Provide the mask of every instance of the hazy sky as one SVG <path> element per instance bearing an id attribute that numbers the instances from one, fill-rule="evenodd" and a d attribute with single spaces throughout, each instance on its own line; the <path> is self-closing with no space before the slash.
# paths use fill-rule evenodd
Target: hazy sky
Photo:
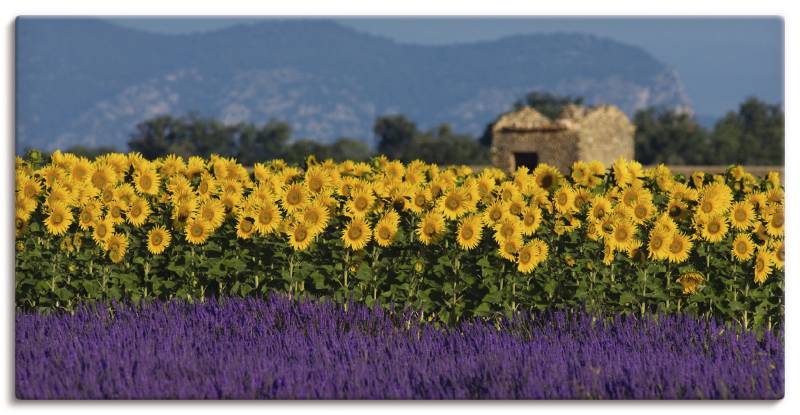
<path id="1" fill-rule="evenodd" d="M 335 18 L 340 22 L 357 30 L 391 38 L 399 42 L 434 45 L 489 40 L 516 34 L 551 32 L 581 32 L 607 37 L 643 48 L 678 71 L 698 114 L 718 116 L 734 108 L 748 96 L 754 95 L 773 103 L 783 103 L 783 20 L 779 18 L 502 18 L 416 18 Z M 251 22 L 258 19 L 249 18 L 133 18 L 113 19 L 117 23 L 139 29 L 163 33 L 185 33 L 220 29 L 231 25 Z"/>

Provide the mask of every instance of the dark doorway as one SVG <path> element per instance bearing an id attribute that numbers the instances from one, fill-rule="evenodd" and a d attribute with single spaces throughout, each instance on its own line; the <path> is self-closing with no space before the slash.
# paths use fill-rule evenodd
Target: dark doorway
<path id="1" fill-rule="evenodd" d="M 518 168 L 524 166 L 532 170 L 535 169 L 538 164 L 539 157 L 537 152 L 527 152 L 525 153 L 514 153 L 515 163 L 515 167 Z"/>

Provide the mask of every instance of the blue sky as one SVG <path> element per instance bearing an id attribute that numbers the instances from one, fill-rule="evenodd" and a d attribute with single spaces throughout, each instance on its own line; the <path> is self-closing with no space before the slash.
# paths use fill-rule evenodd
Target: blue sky
<path id="1" fill-rule="evenodd" d="M 775 17 L 755 18 L 728 18 L 530 18 L 506 17 L 468 18 L 399 18 L 388 18 L 335 18 L 339 22 L 357 30 L 391 38 L 399 42 L 423 44 L 446 44 L 489 40 L 516 34 L 558 32 L 581 32 L 607 37 L 643 48 L 678 71 L 698 114 L 717 117 L 734 108 L 748 96 L 753 95 L 772 103 L 783 103 L 783 20 Z M 162 33 L 187 33 L 220 29 L 231 25 L 253 22 L 257 18 L 243 17 L 239 18 L 128 18 L 112 19 L 115 23 L 138 29 Z"/>

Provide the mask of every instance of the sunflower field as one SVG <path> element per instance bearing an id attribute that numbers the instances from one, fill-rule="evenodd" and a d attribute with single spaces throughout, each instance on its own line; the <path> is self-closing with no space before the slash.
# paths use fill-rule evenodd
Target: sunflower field
<path id="1" fill-rule="evenodd" d="M 232 159 L 216 156 L 147 160 L 137 153 L 104 155 L 93 161 L 57 151 L 49 157 L 16 158 L 16 308 L 21 311 L 73 310 L 83 302 L 131 301 L 263 296 L 276 293 L 414 310 L 420 320 L 453 323 L 472 317 L 491 318 L 555 309 L 634 314 L 684 312 L 752 327 L 770 327 L 784 320 L 784 192 L 777 172 L 758 179 L 740 166 L 731 166 L 723 176 L 697 172 L 688 177 L 672 174 L 665 165 L 646 170 L 637 162 L 620 159 L 608 167 L 598 162 L 575 162 L 568 176 L 543 163 L 532 171 L 522 167 L 510 175 L 491 167 L 478 172 L 463 166 L 443 167 L 417 161 L 405 164 L 378 156 L 369 163 L 317 161 L 310 157 L 304 169 L 275 160 L 247 168 Z"/>

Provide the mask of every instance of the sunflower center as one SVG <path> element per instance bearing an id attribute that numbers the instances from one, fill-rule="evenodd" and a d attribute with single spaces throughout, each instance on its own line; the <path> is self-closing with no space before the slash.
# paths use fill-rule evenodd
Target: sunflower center
<path id="1" fill-rule="evenodd" d="M 322 188 L 322 184 L 323 186 L 322 180 L 316 177 L 309 179 L 309 188 L 314 192 L 319 192 Z"/>
<path id="2" fill-rule="evenodd" d="M 604 217 L 606 213 L 604 208 L 603 207 L 599 207 L 595 209 L 595 213 L 596 217 L 600 218 Z"/>
<path id="3" fill-rule="evenodd" d="M 639 205 L 635 208 L 634 212 L 638 219 L 644 219 L 647 215 L 647 209 L 645 206 Z"/>
<path id="4" fill-rule="evenodd" d="M 764 270 L 766 265 L 764 260 L 760 258 L 756 261 L 756 271 L 759 272 L 763 271 Z"/>
<path id="5" fill-rule="evenodd" d="M 520 253 L 520 262 L 524 263 L 528 263 L 531 259 L 532 257 L 530 253 L 527 250 Z"/>
<path id="6" fill-rule="evenodd" d="M 779 214 L 774 215 L 771 221 L 773 226 L 776 227 L 780 227 L 784 225 L 784 215 L 779 213 Z"/>
<path id="7" fill-rule="evenodd" d="M 496 221 L 500 219 L 502 216 L 502 212 L 498 209 L 496 209 L 491 212 L 491 218 Z"/>
<path id="8" fill-rule="evenodd" d="M 436 230 L 435 226 L 432 224 L 426 224 L 423 229 L 423 230 L 426 235 L 431 235 L 435 234 Z"/>
<path id="9" fill-rule="evenodd" d="M 152 185 L 152 181 L 149 176 L 146 175 L 141 177 L 140 184 L 141 187 L 146 190 L 149 189 Z"/>
<path id="10" fill-rule="evenodd" d="M 259 221 L 263 224 L 268 224 L 272 221 L 272 217 L 271 213 L 267 210 L 262 210 L 259 215 Z"/>
<path id="11" fill-rule="evenodd" d="M 683 245 L 680 240 L 675 239 L 677 240 L 673 240 L 669 246 L 670 252 L 674 254 L 680 253 L 682 249 Z"/>
<path id="12" fill-rule="evenodd" d="M 553 177 L 550 175 L 544 175 L 542 178 L 541 183 L 542 187 L 546 189 L 550 187 L 553 183 Z"/>
<path id="13" fill-rule="evenodd" d="M 741 255 L 747 254 L 746 253 L 748 249 L 748 247 L 746 243 L 742 241 L 741 241 L 736 244 L 736 251 Z"/>
<path id="14" fill-rule="evenodd" d="M 57 225 L 62 223 L 63 221 L 63 215 L 57 212 L 52 214 L 52 222 Z"/>
<path id="15" fill-rule="evenodd" d="M 209 207 L 203 209 L 203 215 L 202 215 L 204 219 L 209 221 L 213 220 L 214 216 L 215 216 L 214 211 L 214 210 Z"/>
<path id="16" fill-rule="evenodd" d="M 357 226 L 352 226 L 348 232 L 348 236 L 352 239 L 356 239 L 360 238 L 362 234 L 362 230 Z"/>
<path id="17" fill-rule="evenodd" d="M 291 205 L 295 205 L 299 203 L 300 201 L 300 195 L 295 191 L 290 191 L 288 195 L 287 196 L 287 200 Z"/>
<path id="18" fill-rule="evenodd" d="M 253 224 L 249 219 L 246 219 L 242 221 L 241 225 L 241 229 L 245 232 L 249 232 L 252 230 Z"/>
<path id="19" fill-rule="evenodd" d="M 735 217 L 736 221 L 741 222 L 745 221 L 747 217 L 747 215 L 744 210 L 740 209 L 737 209 L 734 213 L 734 219 Z"/>
<path id="20" fill-rule="evenodd" d="M 708 229 L 710 233 L 714 234 L 718 233 L 721 229 L 721 227 L 719 223 L 717 222 L 712 222 L 708 224 Z"/>
<path id="21" fill-rule="evenodd" d="M 142 209 L 141 207 L 137 205 L 138 206 L 133 206 L 131 209 L 131 216 L 136 217 L 140 216 L 142 213 Z"/>
<path id="22" fill-rule="evenodd" d="M 456 197 L 452 196 L 447 199 L 446 206 L 451 210 L 456 210 L 459 206 L 460 204 Z"/>
<path id="23" fill-rule="evenodd" d="M 365 210 L 367 207 L 367 202 L 365 198 L 361 197 L 359 197 L 355 202 L 355 207 L 359 210 Z"/>
<path id="24" fill-rule="evenodd" d="M 304 228 L 300 227 L 295 231 L 295 240 L 298 242 L 303 242 L 307 237 L 307 232 Z"/>
<path id="25" fill-rule="evenodd" d="M 469 226 L 462 228 L 462 238 L 468 240 L 472 238 L 474 234 L 474 232 L 470 226 Z"/>
<path id="26" fill-rule="evenodd" d="M 98 225 L 96 232 L 97 230 L 97 235 L 101 238 L 102 238 L 107 234 L 107 230 L 105 226 L 103 225 L 99 226 Z"/>
<path id="27" fill-rule="evenodd" d="M 194 224 L 191 228 L 191 232 L 192 236 L 197 237 L 198 237 L 202 236 L 203 232 L 203 228 L 202 226 L 198 224 Z"/>
<path id="28" fill-rule="evenodd" d="M 157 246 L 161 244 L 163 240 L 163 238 L 161 234 L 159 233 L 153 233 L 151 237 L 151 240 L 152 244 Z"/>
<path id="29" fill-rule="evenodd" d="M 705 213 L 710 213 L 712 212 L 714 207 L 712 203 L 708 201 L 704 201 L 701 206 L 702 211 Z"/>
<path id="30" fill-rule="evenodd" d="M 414 200 L 416 206 L 420 206 L 420 207 L 425 205 L 426 200 L 424 196 L 417 196 Z"/>
<path id="31" fill-rule="evenodd" d="M 81 213 L 81 220 L 84 222 L 89 222 L 92 220 L 92 216 L 89 212 L 85 211 Z"/>
<path id="32" fill-rule="evenodd" d="M 566 205 L 568 200 L 568 198 L 566 194 L 564 193 L 562 193 L 558 195 L 557 200 L 560 205 Z"/>
<path id="33" fill-rule="evenodd" d="M 390 230 L 385 227 L 383 227 L 379 229 L 379 234 L 380 238 L 385 239 L 389 239 L 391 236 Z"/>
<path id="34" fill-rule="evenodd" d="M 656 237 L 652 240 L 651 244 L 654 249 L 657 250 L 661 248 L 663 244 L 663 239 L 660 237 Z"/>
<path id="35" fill-rule="evenodd" d="M 621 242 L 626 241 L 629 235 L 627 230 L 623 227 L 618 227 L 615 232 L 615 236 L 616 240 Z"/>

